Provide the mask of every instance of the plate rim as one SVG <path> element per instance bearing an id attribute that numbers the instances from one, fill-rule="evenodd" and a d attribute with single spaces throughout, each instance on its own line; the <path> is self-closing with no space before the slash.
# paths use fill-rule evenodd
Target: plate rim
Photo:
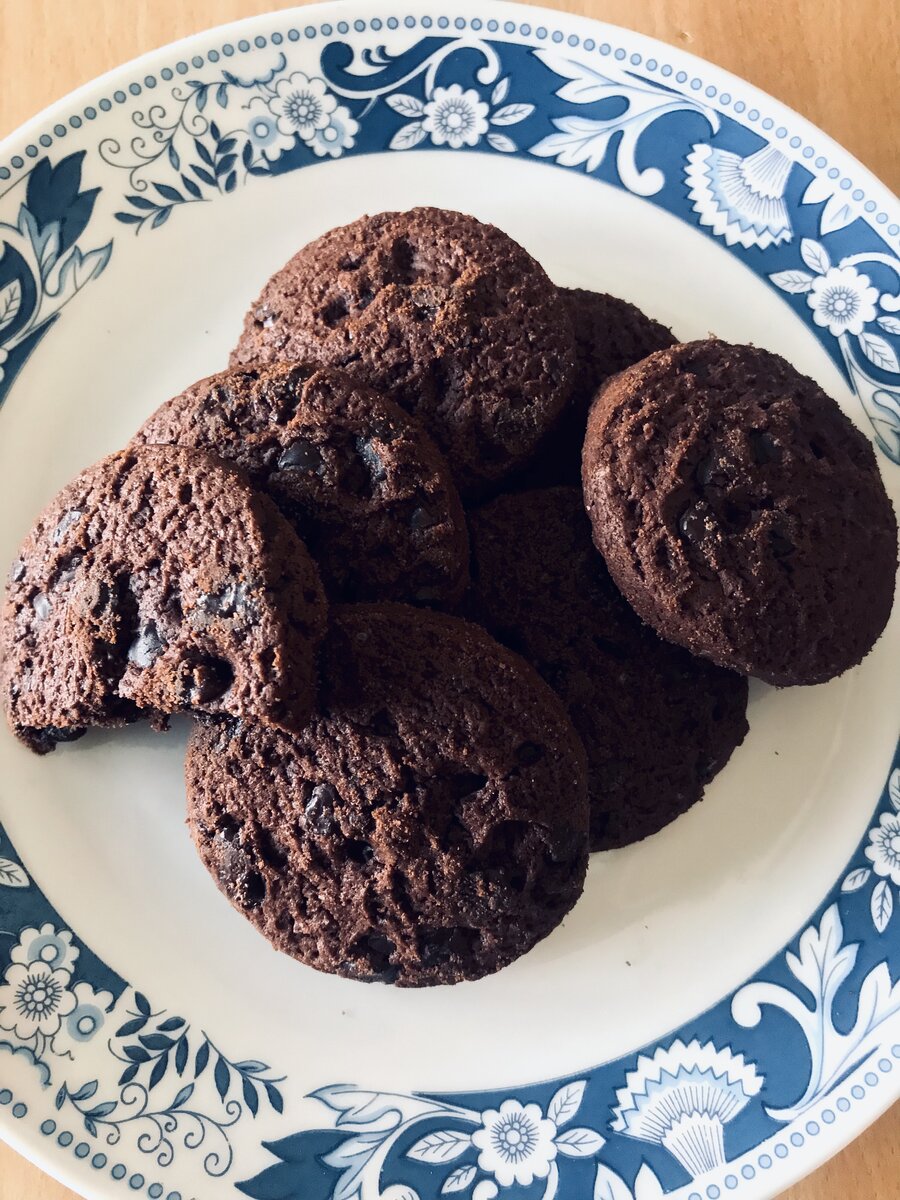
<path id="1" fill-rule="evenodd" d="M 620 24 L 517 0 L 480 0 L 490 11 L 513 14 L 527 12 L 540 15 L 550 23 L 557 20 L 606 30 L 664 48 L 668 54 L 689 63 L 695 63 L 738 85 L 777 112 L 782 112 L 801 128 L 822 141 L 823 147 L 837 154 L 856 169 L 870 188 L 884 195 L 886 203 L 900 205 L 900 198 L 870 167 L 805 115 L 743 77 L 696 53 Z M 318 20 L 330 13 L 346 12 L 345 0 L 314 0 L 310 4 L 292 6 L 213 25 L 139 54 L 105 71 L 52 101 L 0 139 L 0 161 L 10 155 L 12 145 L 32 140 L 32 133 L 52 124 L 52 120 L 60 111 L 68 111 L 78 101 L 137 68 L 147 66 L 161 55 L 188 48 L 203 41 L 213 34 L 252 29 L 274 19 L 288 19 L 293 15 L 315 13 Z M 383 9 L 384 0 L 349 0 L 354 11 L 378 13 Z M 437 7 L 426 0 L 400 0 L 405 7 L 424 9 Z"/>
<path id="2" fill-rule="evenodd" d="M 294 16 L 320 22 L 331 14 L 354 12 L 373 14 L 383 12 L 383 0 L 355 0 L 348 6 L 332 0 L 327 3 L 277 10 L 210 27 L 147 52 L 103 73 L 50 104 L 0 141 L 0 160 L 5 161 L 19 145 L 37 139 L 43 127 L 53 125 L 54 119 L 140 68 L 149 67 L 207 42 L 212 35 L 233 36 L 277 22 L 287 24 Z M 634 39 L 665 51 L 670 60 L 697 64 L 720 80 L 726 79 L 748 99 L 755 99 L 770 117 L 784 114 L 794 129 L 805 132 L 823 152 L 852 170 L 858 186 L 865 186 L 869 197 L 883 196 L 882 205 L 889 211 L 897 205 L 897 198 L 873 172 L 832 138 L 799 113 L 746 80 L 690 52 L 620 26 L 569 13 L 501 0 L 491 0 L 488 11 L 522 15 L 570 26 L 607 30 L 629 41 Z M 890 1086 L 871 1094 L 877 1101 L 856 1107 L 840 1124 L 840 1135 L 829 1138 L 826 1152 L 808 1164 L 796 1156 L 786 1161 L 778 1178 L 778 1187 L 789 1186 L 842 1150 L 900 1097 L 900 1077 L 892 1095 Z M 0 1109 L 0 1136 L 37 1166 L 77 1192 L 89 1181 L 93 1191 L 80 1193 L 93 1196 L 121 1194 L 120 1185 L 103 1175 L 79 1180 L 76 1166 L 67 1156 L 35 1154 L 27 1139 L 16 1137 L 16 1126 L 6 1121 Z M 421 2 L 396 6 L 411 11 L 428 11 L 436 6 Z M 10 178 L 9 187 L 26 172 L 22 169 Z M 886 232 L 871 228 L 887 242 Z M 787 946 L 791 945 L 803 928 L 802 924 Z M 682 1195 L 680 1188 L 671 1195 Z"/>

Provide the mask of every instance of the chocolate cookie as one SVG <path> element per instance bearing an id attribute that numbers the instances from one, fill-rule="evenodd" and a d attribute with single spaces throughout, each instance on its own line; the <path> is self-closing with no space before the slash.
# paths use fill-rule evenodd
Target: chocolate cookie
<path id="1" fill-rule="evenodd" d="M 319 566 L 326 590 L 332 600 L 400 600 L 455 605 L 468 584 L 468 541 L 461 503 L 444 460 L 417 422 L 396 406 L 334 368 L 318 370 L 281 364 L 233 369 L 204 379 L 163 405 L 139 430 L 135 443 L 173 443 L 210 450 L 245 470 L 256 487 L 268 493 L 299 532 Z"/>
<path id="2" fill-rule="evenodd" d="M 746 733 L 747 680 L 663 641 L 639 620 L 615 587 L 594 545 L 578 488 L 559 487 L 500 497 L 471 515 L 474 613 L 494 636 L 529 660 L 562 699 L 587 751 L 592 851 L 627 845 L 659 830 L 702 798 L 704 786 L 721 769 Z"/>
<path id="3" fill-rule="evenodd" d="M 495 643 L 482 629 L 455 618 L 398 604 L 338 607 L 323 647 L 319 716 L 293 738 L 243 721 L 196 727 L 186 764 L 189 824 L 201 857 L 226 896 L 277 948 L 318 969 L 362 980 L 421 986 L 479 978 L 515 960 L 558 925 L 581 893 L 586 868 L 588 820 L 584 752 L 558 700 L 527 664 Z"/>
<path id="4" fill-rule="evenodd" d="M 666 638 L 724 665 L 780 685 L 821 683 L 862 661 L 882 631 L 890 613 L 897 562 L 896 523 L 870 444 L 812 379 L 802 376 L 779 355 L 709 339 L 661 351 L 610 380 L 591 410 L 583 458 L 584 493 L 596 545 L 604 554 L 613 578 L 640 616 Z"/>
<path id="5" fill-rule="evenodd" d="M 348 367 L 355 377 L 385 393 L 423 421 L 446 456 L 464 498 L 482 493 L 525 463 L 562 410 L 571 388 L 574 356 L 572 333 L 560 312 L 558 292 L 538 263 L 502 231 L 463 214 L 421 207 L 408 212 L 382 213 L 333 230 L 303 249 L 270 279 L 248 314 L 232 363 L 293 360 Z"/>
<path id="6" fill-rule="evenodd" d="M 670 330 L 646 315 L 634 305 L 610 295 L 582 289 L 560 288 L 559 294 L 575 337 L 576 357 L 575 381 L 571 396 L 556 427 L 546 438 L 518 483 L 525 488 L 543 487 L 559 484 L 580 484 L 581 457 L 589 410 L 598 389 L 608 378 L 657 350 L 675 344 L 676 340 Z"/>
<path id="7" fill-rule="evenodd" d="M 316 646 L 325 625 L 325 603 L 317 571 L 303 545 L 269 499 L 254 494 L 242 473 L 208 454 L 174 447 L 138 447 L 107 458 L 86 470 L 62 490 L 39 517 L 11 569 L 0 637 L 3 665 L 1 683 L 10 726 L 38 754 L 82 734 L 87 726 L 117 726 L 146 715 L 163 722 L 166 714 L 184 711 L 211 714 L 229 713 L 290 729 L 301 723 L 314 704 Z"/>

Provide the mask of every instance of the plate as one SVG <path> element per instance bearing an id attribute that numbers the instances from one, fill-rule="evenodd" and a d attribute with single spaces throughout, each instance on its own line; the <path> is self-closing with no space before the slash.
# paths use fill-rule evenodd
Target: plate
<path id="1" fill-rule="evenodd" d="M 325 977 L 273 952 L 220 896 L 194 856 L 183 826 L 183 726 L 164 738 L 139 728 L 92 735 L 41 760 L 0 736 L 0 1133 L 39 1165 L 88 1197 L 217 1198 L 237 1194 L 269 1200 L 480 1200 L 595 1196 L 596 1200 L 750 1200 L 774 1195 L 848 1141 L 900 1094 L 900 758 L 897 751 L 899 617 L 860 668 L 821 688 L 751 689 L 749 737 L 699 806 L 647 843 L 593 858 L 585 896 L 562 928 L 509 969 L 477 983 L 415 992 Z M 198 36 L 115 71 L 46 111 L 0 147 L 1 558 L 9 560 L 37 510 L 79 468 L 121 445 L 159 402 L 224 363 L 246 307 L 268 275 L 306 240 L 363 212 L 428 203 L 472 211 L 520 239 L 561 283 L 600 288 L 630 299 L 689 339 L 709 332 L 777 350 L 820 381 L 873 440 L 896 505 L 900 491 L 900 209 L 888 191 L 822 133 L 750 86 L 686 54 L 617 28 L 512 4 L 348 2 L 252 19 Z"/>

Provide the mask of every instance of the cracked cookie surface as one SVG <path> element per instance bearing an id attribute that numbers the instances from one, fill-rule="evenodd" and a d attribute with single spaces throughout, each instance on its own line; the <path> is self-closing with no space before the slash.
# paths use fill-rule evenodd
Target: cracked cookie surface
<path id="1" fill-rule="evenodd" d="M 821 683 L 858 664 L 880 636 L 891 611 L 897 562 L 897 525 L 870 443 L 814 381 L 798 373 L 785 359 L 761 349 L 708 339 L 660 351 L 610 380 L 591 409 L 583 458 L 583 492 L 595 539 L 617 584 L 640 616 L 664 637 L 720 664 L 780 685 Z"/>
<path id="2" fill-rule="evenodd" d="M 321 655 L 320 713 L 301 734 L 289 736 L 240 721 L 196 726 L 189 748 L 186 769 L 189 821 L 197 849 L 222 891 L 275 947 L 318 969 L 364 980 L 419 986 L 474 979 L 497 970 L 523 954 L 558 925 L 582 891 L 587 859 L 588 814 L 583 750 L 557 698 L 528 665 L 469 622 L 406 605 L 349 605 L 335 609 Z"/>
<path id="3" fill-rule="evenodd" d="M 503 231 L 463 214 L 431 208 L 371 215 L 329 232 L 301 250 L 270 279 L 249 311 L 231 363 L 290 360 L 346 367 L 357 378 L 388 396 L 422 421 L 446 457 L 464 500 L 490 491 L 526 462 L 562 411 L 573 383 L 574 341 L 556 289 L 540 265 Z"/>
<path id="4" fill-rule="evenodd" d="M 118 726 L 147 715 L 161 723 L 171 713 L 234 714 L 293 729 L 311 711 L 315 693 L 315 650 L 325 625 L 325 601 L 317 570 L 303 545 L 270 500 L 253 492 L 243 474 L 209 454 L 175 447 L 151 446 L 122 451 L 88 468 L 62 490 L 40 516 L 11 567 L 0 633 L 3 654 L 2 686 L 9 723 L 18 736 L 40 754 L 80 735 L 89 726 Z"/>
<path id="5" fill-rule="evenodd" d="M 445 461 L 419 424 L 396 405 L 336 369 L 272 364 L 234 368 L 202 380 L 161 406 L 138 431 L 133 443 L 170 443 L 210 450 L 245 470 L 254 486 L 270 495 L 316 559 L 329 598 L 335 601 L 389 600 L 452 606 L 460 599 L 468 580 L 468 540 L 462 506 Z"/>

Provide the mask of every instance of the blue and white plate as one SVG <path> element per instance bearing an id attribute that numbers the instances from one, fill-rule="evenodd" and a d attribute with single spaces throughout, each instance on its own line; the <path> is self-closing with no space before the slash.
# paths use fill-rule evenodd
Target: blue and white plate
<path id="1" fill-rule="evenodd" d="M 195 857 L 183 826 L 183 727 L 164 738 L 140 728 L 92 736 L 39 760 L 0 734 L 0 1134 L 86 1197 L 291 1200 L 554 1200 L 705 1200 L 770 1198 L 852 1138 L 900 1094 L 900 761 L 897 752 L 900 622 L 897 617 L 863 666 L 822 688 L 751 689 L 750 735 L 699 806 L 647 843 L 593 858 L 585 896 L 563 927 L 515 965 L 479 983 L 415 992 L 328 978 L 274 953 L 225 902 Z M 364 212 L 427 203 L 466 210 L 500 225 L 534 252 L 558 281 L 626 296 L 687 339 L 712 332 L 777 350 L 821 382 L 873 441 L 895 505 L 900 497 L 900 206 L 862 166 L 802 118 L 718 68 L 627 31 L 532 8 L 479 1 L 348 0 L 251 20 L 198 36 L 119 69 L 49 109 L 0 146 L 0 558 L 8 562 L 38 509 L 74 472 L 122 444 L 158 403 L 224 363 L 246 307 L 268 275 L 305 241 Z"/>

